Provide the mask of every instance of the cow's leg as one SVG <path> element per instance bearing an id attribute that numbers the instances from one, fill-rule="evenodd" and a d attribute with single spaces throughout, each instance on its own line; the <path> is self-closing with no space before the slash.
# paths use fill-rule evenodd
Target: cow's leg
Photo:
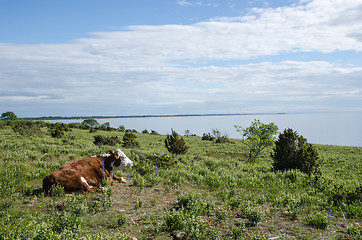
<path id="1" fill-rule="evenodd" d="M 103 177 L 108 179 L 108 183 L 111 185 L 113 185 L 113 178 L 112 178 L 110 173 L 105 169 L 104 168 Z"/>
<path id="2" fill-rule="evenodd" d="M 99 187 L 90 186 L 84 177 L 82 177 L 80 178 L 81 182 L 81 190 L 83 193 L 88 192 L 96 192 L 98 188 Z"/>
<path id="3" fill-rule="evenodd" d="M 118 181 L 120 182 L 127 183 L 127 181 L 121 177 L 119 177 L 114 174 L 113 173 L 113 178 Z"/>

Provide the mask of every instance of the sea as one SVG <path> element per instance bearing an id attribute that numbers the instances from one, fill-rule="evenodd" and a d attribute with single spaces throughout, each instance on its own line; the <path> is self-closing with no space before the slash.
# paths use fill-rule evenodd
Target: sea
<path id="1" fill-rule="evenodd" d="M 201 136 L 205 133 L 211 133 L 216 130 L 233 139 L 241 139 L 241 134 L 236 130 L 235 125 L 241 126 L 244 128 L 250 126 L 255 119 L 259 120 L 263 123 L 267 124 L 272 122 L 278 126 L 280 132 L 287 128 L 291 128 L 299 134 L 306 138 L 308 142 L 316 144 L 350 146 L 362 146 L 362 112 L 350 112 L 346 113 L 298 113 L 276 114 L 246 114 L 224 115 L 169 116 L 154 116 L 107 118 L 102 118 L 96 119 L 98 123 L 102 124 L 108 122 L 111 127 L 117 128 L 123 126 L 127 129 L 133 129 L 139 132 L 147 129 L 149 133 L 153 130 L 160 134 L 168 134 L 172 132 L 172 129 L 181 135 L 190 134 Z M 74 120 L 55 120 L 49 122 L 61 122 L 65 123 L 78 122 L 82 122 L 83 118 Z"/>

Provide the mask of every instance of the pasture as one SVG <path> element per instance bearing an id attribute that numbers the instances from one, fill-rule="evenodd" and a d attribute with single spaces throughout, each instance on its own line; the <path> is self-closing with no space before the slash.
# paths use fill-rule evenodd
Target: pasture
<path id="1" fill-rule="evenodd" d="M 122 138 L 125 132 L 117 131 L 94 131 L 72 128 L 59 138 L 54 138 L 44 123 L 36 133 L 28 134 L 21 134 L 5 124 L 0 125 L 0 239 L 170 239 L 174 238 L 185 239 L 361 239 L 362 197 L 362 148 L 320 145 L 315 145 L 322 160 L 321 177 L 309 176 L 297 170 L 282 172 L 274 172 L 272 168 L 271 147 L 263 152 L 255 164 L 247 162 L 247 149 L 240 139 L 233 139 L 229 142 L 202 141 L 200 136 L 183 136 L 189 148 L 185 155 L 170 155 L 165 147 L 164 141 L 166 136 L 146 133 L 135 133 L 140 146 L 136 148 L 125 148 L 120 145 L 94 145 L 94 136 L 101 135 Z M 84 157 L 106 153 L 110 149 L 121 149 L 134 163 L 134 167 L 117 173 L 128 181 L 128 183 L 115 183 L 95 193 L 65 195 L 61 188 L 55 190 L 52 197 L 46 197 L 41 193 L 42 180 L 46 175 L 67 163 Z M 173 163 L 157 166 L 144 159 L 153 155 L 169 155 Z"/>

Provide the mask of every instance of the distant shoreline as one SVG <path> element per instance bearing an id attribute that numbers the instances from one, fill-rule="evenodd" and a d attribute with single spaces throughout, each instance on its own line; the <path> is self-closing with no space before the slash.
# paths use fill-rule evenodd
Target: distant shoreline
<path id="1" fill-rule="evenodd" d="M 72 120 L 91 119 L 98 119 L 119 118 L 148 118 L 169 117 L 186 117 L 215 116 L 228 116 L 249 115 L 279 115 L 288 114 L 286 113 L 224 113 L 226 114 L 221 113 L 219 114 L 176 114 L 156 115 L 158 114 L 152 115 L 138 115 L 116 116 L 79 116 L 65 117 L 61 116 L 33 117 L 28 117 L 22 118 L 20 119 L 29 120 Z"/>

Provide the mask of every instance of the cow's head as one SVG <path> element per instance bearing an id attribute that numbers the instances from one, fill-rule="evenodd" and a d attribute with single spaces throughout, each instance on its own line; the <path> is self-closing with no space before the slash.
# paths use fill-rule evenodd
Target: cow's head
<path id="1" fill-rule="evenodd" d="M 120 167 L 121 169 L 126 168 L 131 168 L 133 166 L 133 162 L 119 149 L 117 149 L 117 150 L 113 152 L 115 158 L 120 160 Z"/>

